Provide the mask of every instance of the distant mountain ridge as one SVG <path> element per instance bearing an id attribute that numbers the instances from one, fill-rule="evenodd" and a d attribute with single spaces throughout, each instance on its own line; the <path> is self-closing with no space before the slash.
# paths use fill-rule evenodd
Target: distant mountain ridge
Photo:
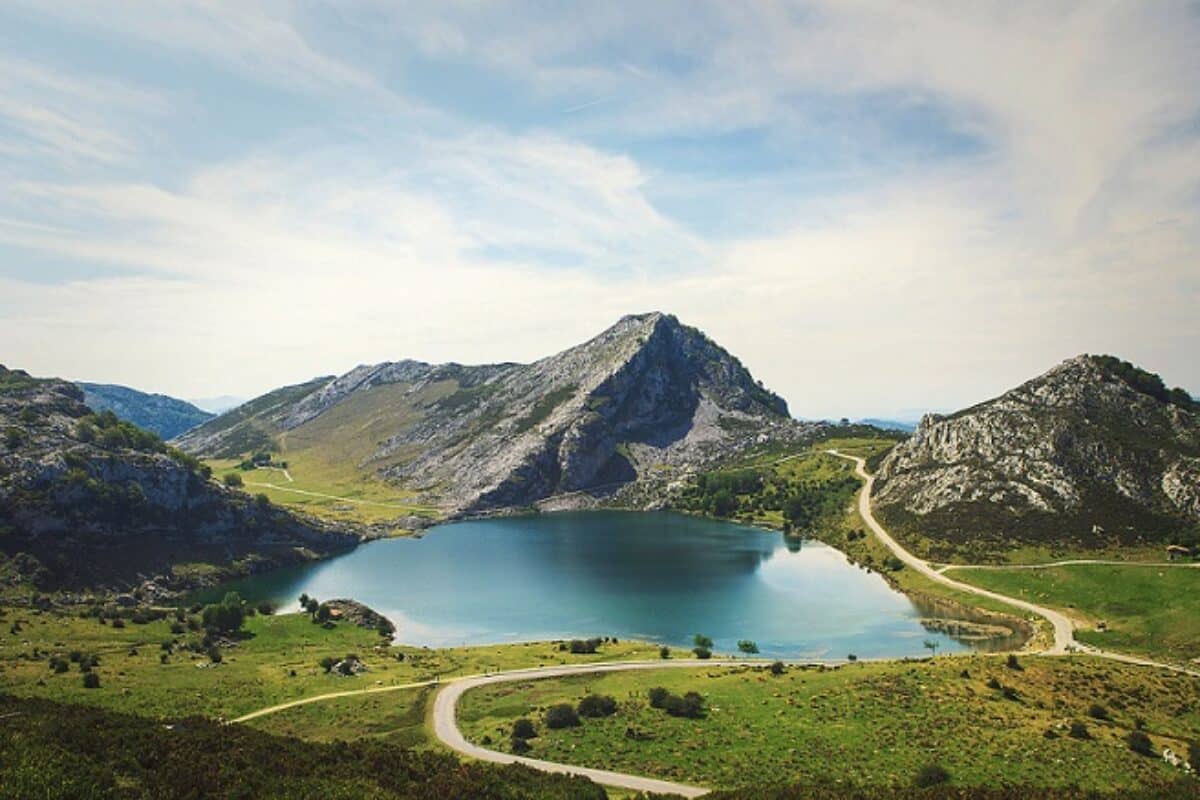
<path id="1" fill-rule="evenodd" d="M 147 393 L 121 385 L 78 382 L 84 393 L 84 402 L 91 408 L 97 411 L 110 410 L 120 418 L 129 421 L 166 439 L 171 439 L 215 416 L 185 401 L 162 394 Z"/>
<path id="2" fill-rule="evenodd" d="M 359 469 L 419 491 L 424 499 L 460 513 L 523 506 L 565 493 L 595 491 L 643 479 L 681 473 L 761 441 L 800 436 L 821 425 L 797 423 L 789 417 L 786 403 L 755 380 L 739 361 L 700 332 L 669 315 L 658 312 L 627 316 L 588 342 L 530 364 L 435 365 L 409 360 L 359 367 L 337 378 L 321 378 L 264 395 L 183 435 L 177 443 L 189 452 L 206 457 L 234 457 L 258 447 L 298 452 L 326 463 L 336 458 L 350 461 Z"/>
<path id="3" fill-rule="evenodd" d="M 882 516 L 896 527 L 926 534 L 947 554 L 964 549 L 997 552 L 1015 543 L 1067 545 L 1086 548 L 1114 542 L 1129 545 L 1168 541 L 1200 529 L 1200 406 L 1184 389 L 1167 389 L 1159 377 L 1112 356 L 1082 355 L 996 398 L 947 416 L 925 416 L 913 436 L 896 446 L 879 467 L 874 500 Z"/>

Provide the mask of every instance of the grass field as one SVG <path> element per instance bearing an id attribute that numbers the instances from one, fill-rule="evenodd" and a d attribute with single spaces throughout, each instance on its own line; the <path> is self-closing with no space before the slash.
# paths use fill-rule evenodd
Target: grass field
<path id="1" fill-rule="evenodd" d="M 433 650 L 409 647 L 382 647 L 378 633 L 342 622 L 331 630 L 314 624 L 303 614 L 249 617 L 245 627 L 248 637 L 222 652 L 222 663 L 213 666 L 206 655 L 178 648 L 161 664 L 162 642 L 195 639 L 199 634 L 172 635 L 167 620 L 117 629 L 88 619 L 7 607 L 0 618 L 0 692 L 96 705 L 126 712 L 159 716 L 203 715 L 233 718 L 266 706 L 329 692 L 408 683 L 432 678 L 541 665 L 600 660 L 658 657 L 658 646 L 632 642 L 604 645 L 597 655 L 573 655 L 559 651 L 553 642 Z M 65 655 L 73 650 L 99 655 L 100 689 L 86 689 L 76 663 L 64 674 L 55 674 L 48 663 L 52 655 Z M 318 663 L 326 656 L 338 658 L 350 653 L 360 656 L 370 671 L 349 679 L 326 674 Z M 311 735 L 320 738 L 325 732 L 314 728 Z"/>
<path id="2" fill-rule="evenodd" d="M 287 471 L 274 467 L 240 470 L 236 460 L 211 460 L 207 462 L 218 479 L 231 472 L 240 475 L 245 484 L 243 490 L 250 494 L 265 494 L 273 503 L 327 519 L 363 523 L 385 523 L 409 516 L 421 516 L 436 520 L 440 515 L 439 509 L 418 503 L 413 492 L 387 483 L 371 475 L 344 465 L 331 465 L 310 453 L 289 453 L 278 458 L 288 464 Z"/>
<path id="3" fill-rule="evenodd" d="M 1157 784 L 1179 777 L 1180 772 L 1160 760 L 1131 753 L 1123 739 L 1140 719 L 1156 747 L 1186 752 L 1185 742 L 1200 737 L 1200 679 L 1083 658 L 1021 658 L 1019 670 L 1009 669 L 1001 657 L 938 658 L 930 662 L 859 664 L 836 669 L 792 668 L 778 677 L 761 668 L 723 668 L 615 674 L 495 685 L 468 692 L 460 707 L 460 724 L 470 740 L 508 750 L 513 720 L 525 716 L 538 725 L 531 756 L 723 787 L 761 784 L 766 777 L 782 782 L 819 780 L 835 768 L 846 783 L 881 786 L 907 784 L 919 767 L 934 761 L 949 770 L 956 785 L 1026 784 L 1114 789 Z M 583 721 L 580 727 L 552 730 L 543 723 L 543 710 L 558 702 L 577 703 L 587 692 L 610 695 L 619 702 L 616 715 Z M 709 711 L 703 719 L 676 718 L 648 705 L 647 690 L 659 685 L 677 694 L 695 690 L 704 696 Z M 1084 722 L 1092 739 L 1082 741 L 1066 735 L 1071 721 Z M 988 685 L 990 678 L 1015 691 L 1011 700 Z M 1111 720 L 1089 717 L 1091 705 L 1100 704 Z"/>
<path id="4" fill-rule="evenodd" d="M 948 573 L 951 577 L 997 591 L 1063 609 L 1077 617 L 1089 627 L 1076 633 L 1080 641 L 1106 649 L 1154 656 L 1179 661 L 1189 661 L 1200 657 L 1200 569 L 1177 567 L 1086 565 L 1072 565 L 1052 568 L 999 570 L 957 569 Z M 1107 631 L 1095 631 L 1096 622 L 1106 622 Z"/>

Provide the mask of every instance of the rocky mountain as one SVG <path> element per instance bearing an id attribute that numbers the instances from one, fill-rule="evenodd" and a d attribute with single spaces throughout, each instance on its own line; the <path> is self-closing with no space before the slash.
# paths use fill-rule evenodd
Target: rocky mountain
<path id="1" fill-rule="evenodd" d="M 84 393 L 84 402 L 95 411 L 110 410 L 118 417 L 152 432 L 165 439 L 170 439 L 212 418 L 214 414 L 204 411 L 188 402 L 164 395 L 145 393 L 125 386 L 78 382 Z"/>
<path id="2" fill-rule="evenodd" d="M 204 457 L 238 457 L 258 446 L 283 452 L 290 463 L 342 464 L 409 489 L 455 513 L 529 505 L 563 493 L 609 491 L 638 480 L 669 478 L 761 442 L 800 437 L 822 426 L 793 422 L 783 400 L 757 383 L 739 361 L 700 332 L 663 313 L 626 316 L 609 329 L 585 343 L 531 364 L 435 365 L 410 360 L 359 367 L 343 375 L 277 390 L 188 432 L 177 441 L 187 452 Z"/>
<path id="3" fill-rule="evenodd" d="M 924 533 L 943 556 L 956 552 L 995 553 L 1018 544 L 1047 544 L 1088 547 L 1110 544 L 1145 544 L 1192 536 L 1200 527 L 1200 405 L 1183 389 L 1168 390 L 1159 377 L 1112 356 L 1080 355 L 997 398 L 948 416 L 927 415 L 911 438 L 897 445 L 880 465 L 873 498 L 882 517 L 898 529 Z"/>
<path id="4" fill-rule="evenodd" d="M 33 378 L 24 372 L 0 367 L 0 550 L 21 575 L 43 588 L 105 585 L 121 589 L 163 573 L 167 584 L 186 582 L 182 571 L 170 572 L 182 563 L 205 564 L 205 571 L 233 573 L 286 563 L 353 546 L 355 537 L 326 530 L 280 509 L 212 481 L 207 466 L 162 442 L 156 435 L 117 418 L 112 412 L 94 413 L 84 402 L 84 391 L 68 381 Z"/>

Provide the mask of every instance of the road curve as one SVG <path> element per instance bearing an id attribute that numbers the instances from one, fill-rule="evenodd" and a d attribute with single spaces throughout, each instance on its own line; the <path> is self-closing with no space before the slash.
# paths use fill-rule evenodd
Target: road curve
<path id="1" fill-rule="evenodd" d="M 1090 648 L 1081 647 L 1074 639 L 1074 624 L 1067 616 L 1058 611 L 952 579 L 940 572 L 926 561 L 914 555 L 894 540 L 873 515 L 870 502 L 875 476 L 866 472 L 864 458 L 850 455 L 831 449 L 828 453 L 854 462 L 856 474 L 866 482 L 858 494 L 858 507 L 860 515 L 877 537 L 901 561 L 908 567 L 937 583 L 962 591 L 992 599 L 1035 614 L 1049 621 L 1053 627 L 1054 641 L 1051 647 L 1042 652 L 1048 655 L 1059 655 Z"/>
<path id="2" fill-rule="evenodd" d="M 527 669 L 459 679 L 447 684 L 434 699 L 433 724 L 435 734 L 440 741 L 457 752 L 481 760 L 503 764 L 521 764 L 546 772 L 583 776 L 601 784 L 639 791 L 676 795 L 691 798 L 706 794 L 710 790 L 701 787 L 599 769 L 564 764 L 519 756 L 484 748 L 467 741 L 457 726 L 456 717 L 457 702 L 466 691 L 486 685 L 507 682 L 631 670 L 649 670 L 669 668 L 692 668 L 742 666 L 765 663 L 750 660 L 698 659 L 631 662 L 596 663 Z"/>

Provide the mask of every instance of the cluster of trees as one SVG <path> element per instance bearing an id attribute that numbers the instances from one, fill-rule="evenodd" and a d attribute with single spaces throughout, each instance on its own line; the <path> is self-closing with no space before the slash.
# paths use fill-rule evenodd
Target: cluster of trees
<path id="1" fill-rule="evenodd" d="M 653 708 L 665 710 L 671 716 L 696 719 L 704 716 L 706 711 L 704 699 L 699 693 L 692 691 L 688 692 L 681 696 L 672 693 L 664 687 L 653 687 L 648 692 L 649 705 Z"/>
<path id="2" fill-rule="evenodd" d="M 220 603 L 212 604 L 205 606 L 202 611 L 201 617 L 204 627 L 211 632 L 224 635 L 230 635 L 238 632 L 242 628 L 247 612 L 246 603 L 237 592 L 228 592 Z"/>
<path id="3" fill-rule="evenodd" d="M 754 515 L 766 512 L 781 512 L 787 530 L 809 531 L 823 518 L 840 513 L 858 488 L 857 480 L 849 475 L 823 480 L 795 481 L 770 470 L 740 469 L 709 472 L 697 476 L 694 483 L 685 488 L 676 502 L 681 510 L 721 517 L 730 517 L 742 514 Z"/>
<path id="4" fill-rule="evenodd" d="M 1185 408 L 1191 408 L 1197 405 L 1189 393 L 1181 387 L 1168 389 L 1160 376 L 1141 369 L 1130 363 L 1111 356 L 1100 356 L 1097 360 L 1109 374 L 1125 383 L 1135 390 L 1163 402 L 1173 404 Z"/>

